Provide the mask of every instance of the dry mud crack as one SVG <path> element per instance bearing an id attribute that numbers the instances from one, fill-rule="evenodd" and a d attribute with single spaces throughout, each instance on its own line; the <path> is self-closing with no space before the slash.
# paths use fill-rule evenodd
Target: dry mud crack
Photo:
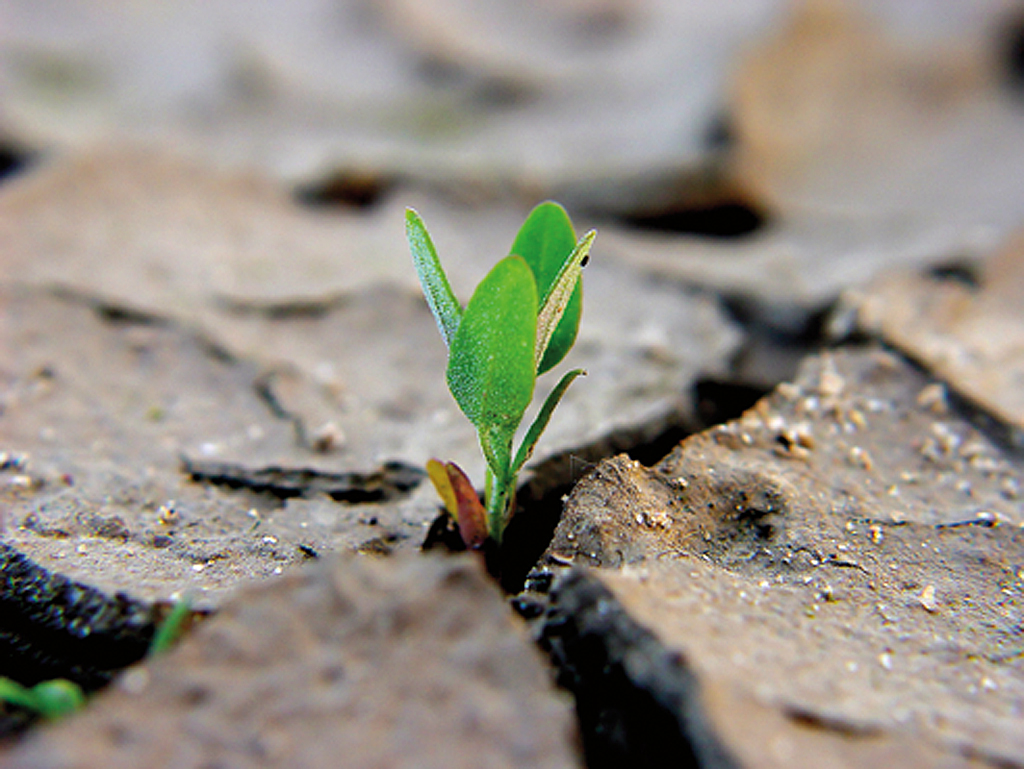
<path id="1" fill-rule="evenodd" d="M 1004 21 L 1005 3 L 963 4 L 948 15 L 875 3 L 737 4 L 580 2 L 468 4 L 449 0 L 303 2 L 304 13 L 221 0 L 216 20 L 113 3 L 83 7 L 59 1 L 0 10 L 0 165 L 38 159 L 0 186 L 0 672 L 32 681 L 64 674 L 98 690 L 83 712 L 0 744 L 0 766 L 300 765 L 860 767 L 905 766 L 1024 767 L 1024 554 L 1022 550 L 1022 244 L 1013 243 L 984 263 L 1023 217 L 1019 68 L 985 36 Z M 562 402 L 521 491 L 498 589 L 478 558 L 419 552 L 439 509 L 417 469 L 435 455 L 483 476 L 476 440 L 443 387 L 444 354 L 400 236 L 405 205 L 424 214 L 461 298 L 502 252 L 531 204 L 550 194 L 601 235 L 585 276 L 588 308 L 571 363 L 591 372 Z M 169 603 L 187 593 L 210 615 L 169 655 L 138 662 Z M 828 331 L 837 349 L 807 359 Z"/>
<path id="2" fill-rule="evenodd" d="M 694 766 L 1016 766 L 1023 750 L 1017 728 L 1024 699 L 1021 566 L 1024 551 L 1018 495 L 1023 472 L 1018 453 L 959 409 L 944 387 L 887 349 L 850 347 L 809 358 L 795 377 L 736 420 L 691 436 L 651 469 L 623 456 L 597 463 L 573 489 L 552 542 L 516 603 L 556 667 L 559 683 L 573 693 L 588 766 L 657 765 L 669 753 Z M 310 691 L 305 651 L 286 663 L 270 650 L 251 656 L 264 627 L 295 627 L 299 620 L 254 618 L 300 598 L 320 579 L 356 580 L 361 610 L 337 597 L 339 629 L 354 621 L 357 629 L 316 631 L 355 639 L 383 621 L 381 655 L 392 655 L 424 638 L 411 616 L 455 612 L 446 588 L 418 590 L 388 609 L 396 569 L 414 580 L 486 582 L 477 559 L 449 567 L 435 556 L 423 562 L 397 555 L 376 565 L 332 558 L 283 582 L 242 592 L 168 658 L 131 670 L 83 716 L 39 733 L 9 753 L 14 765 L 130 765 L 164 739 L 147 726 L 172 714 L 174 740 L 190 743 L 185 760 L 240 753 L 259 761 L 287 755 L 296 733 L 281 709 L 249 706 L 242 727 L 234 715 L 243 690 Z M 515 766 L 540 733 L 551 734 L 541 755 L 559 765 L 575 762 L 564 702 L 539 676 L 535 695 L 563 714 L 556 723 L 518 722 L 489 697 L 517 696 L 499 687 L 475 705 L 458 683 L 457 713 L 501 711 L 506 739 L 489 731 L 488 750 Z M 344 713 L 361 684 L 350 682 L 314 706 L 300 696 L 295 711 L 358 724 Z M 237 634 L 238 653 L 267 671 L 251 681 L 221 669 L 224 633 Z M 471 641 L 480 605 L 475 601 L 443 636 L 470 655 L 492 643 Z M 350 751 L 387 751 L 372 735 L 397 733 L 389 715 L 356 738 L 347 727 L 337 739 L 356 741 Z M 422 706 L 416 683 L 398 687 L 400 705 L 368 705 L 360 712 L 394 713 Z M 194 654 L 206 660 L 193 684 L 171 684 L 163 670 L 189 670 Z M 541 669 L 520 629 L 516 646 L 537 675 Z M 200 712 L 224 720 L 217 729 L 197 727 Z M 238 618 L 254 612 L 253 631 L 232 630 Z M 61 753 L 60 744 L 81 745 L 87 760 Z M 437 664 L 410 660 L 410 671 L 437 670 Z M 261 643 L 284 647 L 296 644 L 275 634 Z M 383 593 L 362 593 L 366 579 Z"/>
<path id="3" fill-rule="evenodd" d="M 888 351 L 877 349 L 838 351 L 808 360 L 797 380 L 780 388 L 737 421 L 692 436 L 652 469 L 620 457 L 603 462 L 575 487 L 542 567 L 531 575 L 532 585 L 554 584 L 550 610 L 538 621 L 541 634 L 585 703 L 605 702 L 605 710 L 588 714 L 595 724 L 593 755 L 623 754 L 626 745 L 645 736 L 647 725 L 624 716 L 605 697 L 623 682 L 595 683 L 614 669 L 675 717 L 674 726 L 695 749 L 742 766 L 899 765 L 1021 765 L 1020 717 L 1024 696 L 1022 616 L 1024 543 L 1019 497 L 1022 468 L 1019 457 L 954 412 L 937 384 Z M 640 665 L 631 644 L 595 630 L 601 601 L 659 640 Z M 588 669 L 596 654 L 609 658 L 603 671 Z M 676 674 L 652 676 L 645 669 L 658 664 Z M 559 578 L 570 563 L 589 567 Z"/>
<path id="4" fill-rule="evenodd" d="M 333 287 L 303 276 L 328 264 L 307 213 L 275 194 L 169 159 L 128 153 L 102 162 L 59 161 L 7 187 L 0 199 L 1 237 L 16 279 L 3 285 L 2 362 L 3 467 L 1 471 L 6 575 L 29 557 L 39 579 L 5 584 L 6 673 L 28 682 L 66 674 L 91 687 L 109 679 L 121 665 L 140 657 L 166 604 L 188 593 L 201 610 L 246 604 L 251 586 L 338 551 L 399 558 L 401 551 L 419 549 L 438 504 L 411 466 L 436 453 L 460 458 L 473 473 L 474 442 L 442 387 L 443 354 L 422 298 L 400 282 L 329 266 L 338 281 Z M 607 310 L 581 334 L 576 362 L 592 370 L 588 388 L 567 398 L 522 499 L 527 502 L 571 481 L 607 452 L 658 441 L 666 427 L 677 432 L 692 411 L 689 390 L 699 375 L 724 376 L 740 335 L 711 295 L 683 287 L 658 284 L 611 262 L 588 268 L 588 290 Z M 256 220 L 288 232 L 298 268 L 290 292 L 252 260 L 239 268 L 247 281 L 262 273 L 266 282 L 231 303 L 194 276 L 224 269 L 219 253 L 247 251 L 233 240 Z M 52 593 L 30 589 L 55 580 L 68 597 L 101 598 L 105 611 L 79 622 L 74 607 L 40 621 L 40 606 Z M 320 220 L 333 241 L 380 237 L 395 207 L 358 220 Z M 558 494 L 543 514 L 521 516 L 509 540 L 539 516 L 549 532 L 557 519 Z M 81 649 L 117 634 L 108 659 L 76 659 Z M 399 235 L 387 241 L 388 262 L 408 259 Z M 224 217 L 194 227 L 196 211 L 215 209 Z M 29 751 L 57 733 L 43 730 L 20 744 Z M 545 669 L 527 639 L 519 638 L 532 665 Z M 562 735 L 560 749 L 577 756 L 572 737 Z M 560 699 L 549 683 L 536 697 Z M 153 216 L 151 228 L 124 223 Z M 515 566 L 520 582 L 533 561 Z M 207 243 L 207 249 L 190 248 L 193 237 Z M 529 550 L 535 560 L 547 539 Z"/>
<path id="5" fill-rule="evenodd" d="M 714 295 L 595 262 L 586 277 L 601 313 L 580 337 L 578 361 L 594 373 L 570 398 L 520 497 L 525 509 L 509 531 L 509 545 L 524 556 L 501 575 L 513 592 L 555 532 L 516 603 L 555 664 L 548 668 L 520 626 L 503 661 L 488 657 L 489 636 L 471 633 L 454 651 L 482 664 L 483 690 L 453 662 L 432 679 L 429 658 L 404 655 L 447 606 L 446 569 L 474 582 L 486 579 L 480 563 L 413 565 L 438 506 L 415 466 L 429 455 L 470 456 L 475 449 L 435 376 L 444 365 L 423 300 L 396 283 L 357 284 L 325 297 L 307 282 L 292 297 L 257 297 L 242 310 L 188 285 L 185 309 L 157 291 L 138 303 L 113 279 L 111 291 L 71 290 L 39 264 L 3 289 L 3 404 L 2 487 L 5 578 L 30 561 L 33 580 L 5 582 L 3 632 L 11 673 L 34 679 L 66 674 L 94 687 L 143 654 L 157 616 L 185 591 L 217 615 L 166 659 L 129 668 L 77 718 L 35 731 L 3 749 L 14 765 L 138 765 L 138 756 L 167 740 L 191 744 L 185 763 L 232 755 L 282 763 L 304 744 L 300 715 L 311 709 L 370 756 L 395 729 L 394 712 L 414 714 L 405 755 L 414 755 L 427 733 L 445 751 L 464 734 L 415 720 L 440 690 L 467 731 L 486 733 L 497 764 L 641 765 L 667 753 L 706 766 L 794 766 L 811 757 L 838 765 L 1021 765 L 1022 688 L 1021 459 L 1005 415 L 983 399 L 966 409 L 963 368 L 950 368 L 944 383 L 885 347 L 848 345 L 806 360 L 799 374 L 730 422 L 690 435 L 649 469 L 616 451 L 657 447 L 693 427 L 715 380 L 720 394 L 747 400 L 758 388 L 736 382 L 744 336 Z M 438 590 L 351 617 L 343 599 L 331 625 L 304 627 L 318 608 L 295 614 L 283 609 L 318 580 L 356 579 L 365 568 L 379 595 L 404 589 L 391 568 Z M 307 670 L 305 655 L 327 654 L 334 637 L 356 638 L 348 621 L 382 623 L 380 654 L 341 665 L 372 671 L 351 686 Z M 1019 261 L 1013 248 L 968 297 L 973 309 L 1013 327 L 1015 305 L 986 292 L 1009 283 Z M 30 218 L 9 224 L 8 247 L 27 263 L 53 246 L 47 226 Z M 515 628 L 499 592 L 473 588 L 457 628 L 475 628 L 499 613 Z M 912 349 L 868 300 L 895 290 L 883 280 L 854 305 L 854 323 Z M 361 687 L 396 659 L 423 678 L 409 689 L 398 679 L 377 706 Z M 173 273 L 178 255 L 138 232 L 123 246 Z M 166 690 L 164 683 L 196 661 L 218 685 Z M 217 674 L 216 645 L 225 633 L 248 671 L 233 689 L 232 662 Z M 92 208 L 80 217 L 98 229 L 99 256 L 115 246 L 118 227 Z M 143 177 L 146 165 L 133 156 L 104 170 L 121 181 Z M 51 615 L 22 600 L 35 587 L 44 609 L 53 594 L 77 598 Z M 530 689 L 506 692 L 485 682 L 529 676 Z M 63 187 L 80 168 L 52 168 L 49 183 Z M 152 203 L 155 219 L 175 215 L 172 196 Z M 578 747 L 566 698 L 554 678 L 575 695 Z M 304 691 L 257 708 L 267 691 Z M 0 200 L 14 212 L 35 187 Z M 90 268 L 97 276 L 117 268 L 97 255 Z M 287 633 L 257 616 L 264 611 L 293 627 Z M 80 760 L 60 749 L 89 740 Z M 378 565 L 336 553 L 385 556 Z M 442 627 L 438 649 L 458 634 Z M 76 228 L 60 242 L 73 254 Z M 922 310 L 921 326 L 940 326 Z M 368 712 L 352 716 L 352 697 Z"/>
<path id="6" fill-rule="evenodd" d="M 847 346 L 806 359 L 798 375 L 732 421 L 689 436 L 650 469 L 624 456 L 589 464 L 622 447 L 659 443 L 656 426 L 619 430 L 540 463 L 524 493 L 526 522 L 547 504 L 554 537 L 515 603 L 550 656 L 559 683 L 575 695 L 581 750 L 575 743 L 568 704 L 521 628 L 514 632 L 516 655 L 532 680 L 529 693 L 451 681 L 453 716 L 495 738 L 486 743 L 498 761 L 642 765 L 669 753 L 701 767 L 821 765 L 1019 765 L 1023 678 L 1021 459 L 1016 446 L 947 387 L 884 346 Z M 308 648 L 292 658 L 267 649 L 251 659 L 249 643 L 279 650 L 299 648 L 264 619 L 235 619 L 265 610 L 275 616 L 318 580 L 371 580 L 384 603 L 361 621 L 340 600 L 336 626 L 324 626 L 310 649 L 383 622 L 380 657 L 341 664 L 371 671 L 400 659 L 413 675 L 437 666 L 402 651 L 424 632 L 411 616 L 449 612 L 447 587 L 388 608 L 394 569 L 430 584 L 487 579 L 477 560 L 449 566 L 435 555 L 418 567 L 401 552 L 418 549 L 437 510 L 417 471 L 399 462 L 359 467 L 344 453 L 314 451 L 262 391 L 267 368 L 221 350 L 176 321 L 118 311 L 80 296 L 32 287 L 6 293 L 9 335 L 24 356 L 5 372 L 5 439 L 32 452 L 7 451 L 1 472 L 6 515 L 5 578 L 24 566 L 34 581 L 6 581 L 4 638 L 14 667 L 31 679 L 66 674 L 94 687 L 143 654 L 168 592 L 201 586 L 199 603 L 219 613 L 167 659 L 130 668 L 78 718 L 36 731 L 7 749 L 12 765 L 132 765 L 167 739 L 191 744 L 185 763 L 236 754 L 274 762 L 297 750 L 294 712 L 348 725 L 340 736 L 368 754 L 383 750 L 380 734 L 396 734 L 392 714 L 425 707 L 438 681 L 394 685 L 395 705 L 369 696 L 306 669 Z M 237 631 L 238 658 L 266 673 L 237 679 L 210 648 Z M 43 605 L 56 593 L 76 598 L 50 618 L 17 601 L 31 583 Z M 191 667 L 190 654 L 206 660 L 194 675 L 219 682 L 169 690 L 165 683 Z M 354 697 L 383 719 L 361 732 L 347 708 Z M 410 733 L 411 745 L 430 732 L 442 751 L 457 735 L 438 734 L 428 719 Z M 265 709 L 251 705 L 270 690 L 308 692 Z M 47 632 L 44 647 L 74 649 L 66 658 L 23 652 Z M 559 714 L 554 721 L 512 716 L 524 703 Z M 338 550 L 390 556 L 377 565 L 329 555 Z M 458 649 L 473 658 L 491 643 L 470 634 Z M 458 632 L 492 621 L 466 607 Z M 515 625 L 497 592 L 482 600 Z M 250 584 L 287 570 L 291 576 L 262 586 Z M 61 752 L 61 744 L 82 745 L 80 757 Z M 324 684 L 331 690 L 313 704 L 306 699 Z M 475 713 L 500 713 L 494 728 Z M 283 371 L 277 385 L 304 381 Z M 325 554 L 313 570 L 293 568 Z"/>

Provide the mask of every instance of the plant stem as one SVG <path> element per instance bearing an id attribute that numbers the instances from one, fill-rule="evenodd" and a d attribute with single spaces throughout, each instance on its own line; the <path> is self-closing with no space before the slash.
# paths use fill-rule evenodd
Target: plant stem
<path id="1" fill-rule="evenodd" d="M 500 479 L 495 478 L 492 487 L 492 493 L 488 495 L 487 504 L 488 527 L 491 538 L 500 545 L 505 526 L 507 509 L 508 508 L 510 487 L 501 482 Z"/>
<path id="2" fill-rule="evenodd" d="M 510 479 L 494 471 L 488 465 L 486 470 L 485 501 L 488 532 L 491 539 L 500 544 L 502 540 L 504 529 L 507 522 L 511 496 L 515 486 L 515 477 Z"/>
<path id="3" fill-rule="evenodd" d="M 484 503 L 487 514 L 487 523 L 488 533 L 493 540 L 500 541 L 500 521 L 496 519 L 494 510 L 499 494 L 497 489 L 498 484 L 496 476 L 488 464 L 485 470 L 485 490 Z"/>

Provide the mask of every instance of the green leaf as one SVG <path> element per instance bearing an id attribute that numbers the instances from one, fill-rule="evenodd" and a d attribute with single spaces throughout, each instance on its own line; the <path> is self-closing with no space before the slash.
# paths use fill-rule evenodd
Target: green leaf
<path id="1" fill-rule="evenodd" d="M 79 685 L 66 679 L 53 679 L 37 683 L 31 690 L 35 700 L 35 709 L 45 717 L 52 719 L 62 717 L 80 709 L 85 703 L 86 698 Z"/>
<path id="2" fill-rule="evenodd" d="M 543 298 L 548 294 L 566 260 L 576 245 L 576 239 L 570 218 L 563 207 L 556 203 L 549 201 L 536 206 L 524 222 L 515 239 L 510 253 L 524 257 L 535 276 L 539 297 Z M 544 355 L 538 362 L 537 374 L 544 373 L 562 360 L 575 341 L 582 309 L 582 288 L 577 288 L 555 331 L 549 336 L 550 340 Z"/>
<path id="3" fill-rule="evenodd" d="M 511 479 L 512 442 L 519 422 L 514 425 L 495 425 L 483 428 L 478 431 L 478 438 L 487 463 L 494 475 L 494 485 L 491 492 L 499 494 L 507 487 Z"/>
<path id="4" fill-rule="evenodd" d="M 582 310 L 583 289 L 582 281 L 578 281 L 561 318 L 549 340 L 538 365 L 538 376 L 545 373 L 563 360 L 575 342 L 578 332 Z"/>
<path id="5" fill-rule="evenodd" d="M 36 706 L 37 702 L 31 691 L 17 682 L 7 677 L 0 677 L 0 702 L 9 704 L 33 710 L 37 710 Z"/>
<path id="6" fill-rule="evenodd" d="M 554 410 L 573 381 L 581 375 L 586 375 L 586 371 L 582 369 L 575 369 L 566 373 L 548 396 L 523 439 L 511 468 L 511 476 L 516 476 L 529 459 Z"/>
<path id="7" fill-rule="evenodd" d="M 25 687 L 9 678 L 0 677 L 0 702 L 28 709 L 47 718 L 58 718 L 81 708 L 85 702 L 85 695 L 79 685 L 66 679 L 52 679 L 41 682 L 30 688 Z"/>
<path id="8" fill-rule="evenodd" d="M 509 256 L 498 262 L 476 288 L 451 343 L 447 373 L 449 389 L 459 406 L 481 435 L 493 436 L 495 432 L 513 434 L 531 400 L 535 381 L 534 347 L 536 332 L 537 291 L 533 275 L 524 260 L 517 256 Z M 506 468 L 494 468 L 499 475 L 508 472 Z"/>
<path id="9" fill-rule="evenodd" d="M 587 258 L 596 233 L 592 230 L 582 237 L 561 267 L 547 294 L 543 296 L 538 314 L 535 358 L 543 365 L 552 342 L 556 341 L 560 345 L 565 343 L 562 337 L 555 338 L 555 330 L 564 328 L 562 322 L 572 305 L 571 300 L 576 299 L 580 304 L 582 296 L 582 287 L 580 282 L 583 265 Z M 572 327 L 572 336 L 563 350 L 556 348 L 556 363 L 562 359 L 574 341 L 579 319 L 579 312 L 575 311 L 576 326 Z"/>
<path id="10" fill-rule="evenodd" d="M 452 341 L 459 326 L 462 315 L 462 309 L 451 287 L 423 221 L 417 212 L 411 208 L 406 210 L 406 233 L 415 267 L 426 298 L 446 345 L 450 348 Z"/>

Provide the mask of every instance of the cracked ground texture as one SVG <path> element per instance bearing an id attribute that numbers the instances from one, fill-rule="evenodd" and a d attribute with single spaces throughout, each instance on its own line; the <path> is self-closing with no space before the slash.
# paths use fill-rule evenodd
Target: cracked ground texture
<path id="1" fill-rule="evenodd" d="M 533 5 L 436 0 L 246 5 L 233 0 L 163 11 L 132 4 L 53 3 L 0 7 L 0 160 L 9 167 L 0 196 L 0 665 L 25 683 L 65 674 L 98 691 L 83 713 L 0 742 L 0 766 L 297 765 L 497 766 L 722 766 L 734 767 L 1023 766 L 1021 475 L 1021 223 L 1020 19 L 998 0 L 913 8 L 849 0 L 736 3 L 577 1 Z M 565 366 L 587 368 L 558 410 L 526 475 L 506 548 L 520 559 L 488 562 L 510 592 L 525 625 L 475 556 L 419 552 L 440 508 L 420 469 L 430 456 L 452 460 L 482 478 L 477 440 L 444 388 L 445 352 L 417 284 L 402 233 L 406 205 L 422 213 L 462 300 L 508 246 L 529 206 L 548 196 L 566 203 L 580 231 L 597 227 L 580 337 Z M 165 658 L 141 660 L 155 627 L 182 596 L 193 602 L 192 632 Z M 23 710 L 2 708 L 0 731 L 30 726 Z"/>

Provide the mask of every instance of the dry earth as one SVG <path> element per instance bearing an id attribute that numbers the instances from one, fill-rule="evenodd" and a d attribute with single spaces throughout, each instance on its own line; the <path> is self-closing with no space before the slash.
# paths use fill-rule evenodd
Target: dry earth
<path id="1" fill-rule="evenodd" d="M 248 5 L 231 0 L 178 9 L 53 1 L 0 7 L 0 207 L 0 672 L 27 684 L 62 675 L 95 692 L 82 712 L 50 725 L 0 705 L 0 766 L 393 766 L 1024 767 L 1024 373 L 1021 9 L 1006 0 L 914 7 L 855 0 L 799 3 L 570 0 L 533 6 L 436 0 Z M 579 230 L 597 226 L 581 336 L 566 365 L 588 368 L 557 412 L 523 484 L 504 550 L 489 560 L 423 549 L 439 506 L 419 467 L 436 455 L 483 476 L 474 436 L 443 387 L 444 350 L 419 291 L 401 232 L 405 206 L 421 211 L 462 298 L 508 246 L 529 206 L 549 195 L 567 203 Z M 144 657 L 156 627 L 183 595 L 197 608 L 188 636 L 164 657 Z"/>

